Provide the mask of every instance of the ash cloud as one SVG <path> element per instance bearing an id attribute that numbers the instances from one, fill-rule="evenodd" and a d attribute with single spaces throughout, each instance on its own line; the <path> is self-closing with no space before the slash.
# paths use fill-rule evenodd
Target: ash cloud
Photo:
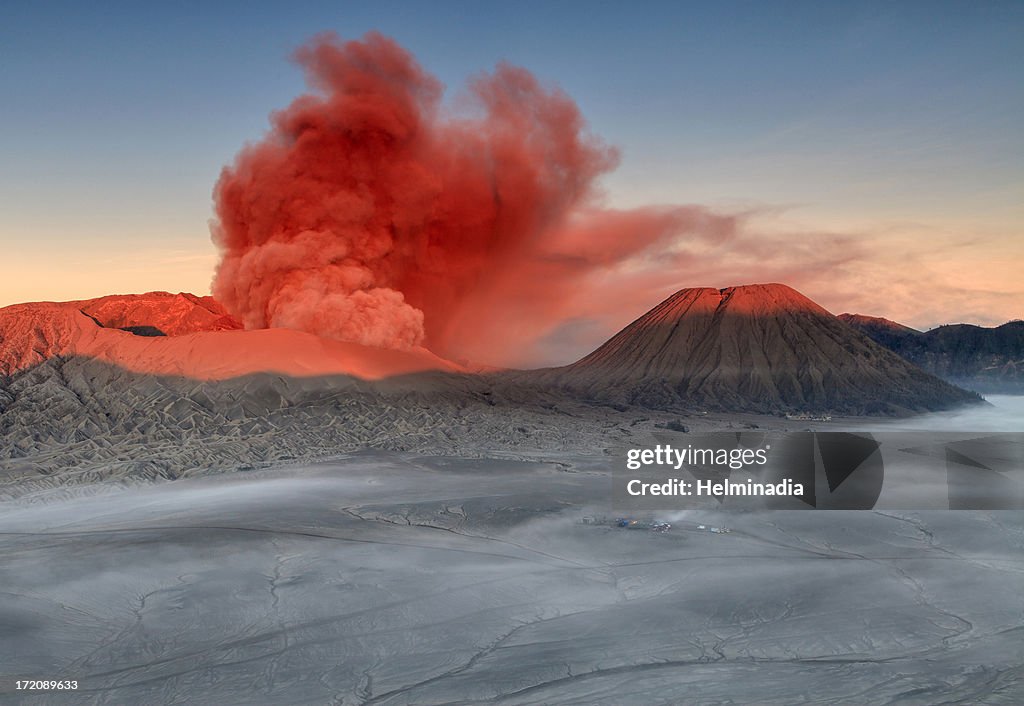
<path id="1" fill-rule="evenodd" d="M 615 211 L 601 207 L 598 179 L 617 166 L 618 152 L 588 132 L 581 111 L 567 94 L 542 84 L 527 70 L 504 64 L 470 82 L 466 110 L 452 113 L 442 102 L 443 88 L 405 49 L 382 35 L 371 33 L 359 40 L 343 42 L 334 35 L 319 36 L 295 53 L 313 91 L 272 116 L 272 128 L 261 142 L 246 147 L 222 174 L 215 188 L 216 217 L 211 233 L 222 254 L 213 285 L 214 295 L 249 328 L 290 327 L 341 340 L 397 349 L 425 345 L 444 356 L 494 361 L 509 360 L 512 346 L 518 355 L 573 315 L 581 290 L 596 274 L 611 273 L 666 249 L 682 235 L 714 243 L 735 237 L 737 220 L 690 205 Z"/>

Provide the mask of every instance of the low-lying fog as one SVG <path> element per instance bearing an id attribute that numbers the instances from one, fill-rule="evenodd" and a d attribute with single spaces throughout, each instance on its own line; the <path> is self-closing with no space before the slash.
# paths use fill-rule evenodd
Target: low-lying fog
<path id="1" fill-rule="evenodd" d="M 0 698 L 26 703 L 407 704 L 637 704 L 670 703 L 849 704 L 1024 703 L 1024 518 L 1019 512 L 853 512 L 675 513 L 668 533 L 614 527 L 607 474 L 579 459 L 571 474 L 547 464 L 490 459 L 456 459 L 367 452 L 313 465 L 190 480 L 44 505 L 8 507 L 0 518 Z M 21 698 L 13 679 L 78 679 L 78 692 Z"/>
<path id="2" fill-rule="evenodd" d="M 904 419 L 870 423 L 856 426 L 861 429 L 885 431 L 900 430 L 924 430 L 973 433 L 974 432 L 1024 432 L 1024 395 L 985 395 L 988 405 L 971 405 L 951 411 L 920 415 Z"/>

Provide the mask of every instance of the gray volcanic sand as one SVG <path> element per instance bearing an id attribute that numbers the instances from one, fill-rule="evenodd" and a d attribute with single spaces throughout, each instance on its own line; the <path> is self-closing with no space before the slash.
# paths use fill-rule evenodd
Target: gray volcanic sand
<path id="1" fill-rule="evenodd" d="M 375 451 L 307 465 L 192 479 L 45 504 L 6 504 L 0 518 L 0 699 L 6 703 L 191 704 L 855 704 L 1024 703 L 1024 518 L 1021 513 L 775 512 L 730 515 L 697 511 L 670 518 L 675 527 L 665 534 L 581 522 L 582 516 L 608 517 L 609 479 L 597 457 L 575 457 L 571 466 L 526 461 L 433 457 Z M 78 679 L 78 692 L 29 695 L 13 691 L 13 679 Z M 729 525 L 735 531 L 719 535 L 697 530 L 697 522 Z"/>

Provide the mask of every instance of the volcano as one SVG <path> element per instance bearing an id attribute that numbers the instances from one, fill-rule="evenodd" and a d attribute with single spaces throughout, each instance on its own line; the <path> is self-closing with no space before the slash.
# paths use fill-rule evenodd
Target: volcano
<path id="1" fill-rule="evenodd" d="M 139 295 L 112 295 L 93 300 L 27 303 L 0 308 L 0 376 L 10 376 L 56 358 L 85 358 L 107 363 L 132 373 L 179 376 L 196 380 L 222 380 L 264 371 L 299 377 L 346 375 L 370 380 L 428 370 L 456 371 L 461 368 L 421 348 L 408 351 L 385 350 L 328 339 L 306 332 L 282 328 L 246 331 L 215 299 L 184 293 L 153 292 Z"/>
<path id="2" fill-rule="evenodd" d="M 694 288 L 678 291 L 621 331 L 598 349 L 572 365 L 548 372 L 554 384 L 594 398 L 659 407 L 679 404 L 713 410 L 766 412 L 825 412 L 849 414 L 899 414 L 937 410 L 977 401 L 978 397 L 930 375 L 855 330 L 793 288 L 779 284 L 760 284 L 725 288 Z"/>

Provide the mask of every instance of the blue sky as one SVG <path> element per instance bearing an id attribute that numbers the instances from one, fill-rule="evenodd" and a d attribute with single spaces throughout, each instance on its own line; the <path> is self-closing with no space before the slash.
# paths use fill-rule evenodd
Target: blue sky
<path id="1" fill-rule="evenodd" d="M 264 134 L 269 111 L 283 107 L 305 89 L 301 73 L 288 59 L 292 50 L 317 32 L 330 30 L 352 39 L 373 28 L 397 39 L 456 95 L 469 77 L 507 59 L 560 86 L 578 102 L 593 131 L 622 149 L 622 166 L 604 181 L 610 204 L 626 206 L 663 202 L 704 204 L 723 211 L 755 210 L 750 226 L 774 237 L 806 238 L 825 233 L 860 237 L 869 249 L 891 250 L 847 276 L 843 302 L 924 326 L 944 320 L 995 320 L 1024 315 L 1024 297 L 1013 282 L 1024 259 L 1024 3 L 856 3 L 346 2 L 145 4 L 141 3 L 7 3 L 0 11 L 0 241 L 8 255 L 0 266 L 0 305 L 31 299 L 82 297 L 147 288 L 204 290 L 216 257 L 207 232 L 211 189 L 220 169 L 244 143 Z M 917 309 L 906 292 L 875 300 L 860 295 L 909 253 L 940 291 L 938 303 Z M 828 300 L 828 278 L 799 282 L 811 297 Z M 947 246 L 965 254 L 954 261 L 938 256 Z M 680 281 L 680 286 L 740 282 Z"/>

